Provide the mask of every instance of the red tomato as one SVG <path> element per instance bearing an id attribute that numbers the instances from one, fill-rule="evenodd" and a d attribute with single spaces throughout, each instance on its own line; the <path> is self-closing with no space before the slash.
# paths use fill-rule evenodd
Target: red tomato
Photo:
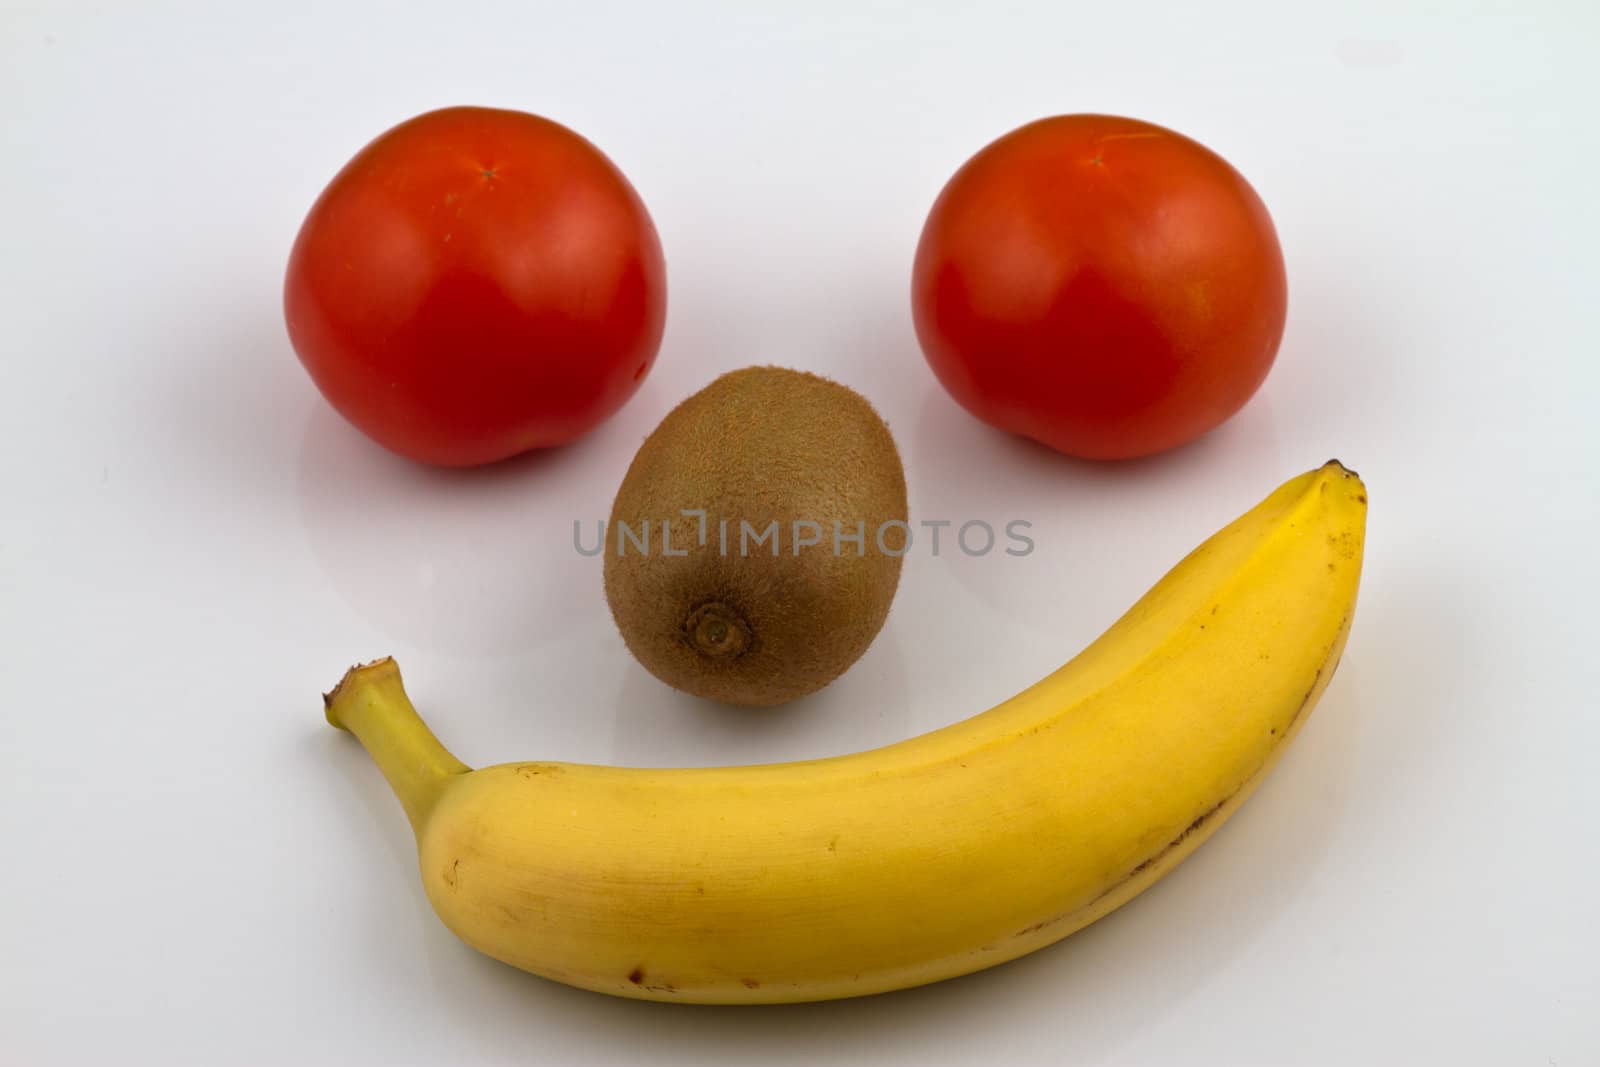
<path id="1" fill-rule="evenodd" d="M 576 439 L 618 409 L 635 391 L 658 351 L 665 318 L 665 269 L 659 240 L 647 211 L 625 177 L 595 146 L 556 122 L 515 111 L 460 107 L 422 114 L 382 134 L 349 162 L 313 205 L 291 252 L 285 287 L 285 312 L 292 344 L 323 394 L 346 418 L 388 449 L 420 461 L 453 467 L 480 464 Z"/>
<path id="2" fill-rule="evenodd" d="M 977 418 L 1076 456 L 1109 460 L 1150 454 L 1190 441 L 1225 421 L 1249 399 L 1267 375 L 1281 339 L 1287 308 L 1283 259 L 1270 217 L 1254 190 L 1226 161 L 1197 142 L 1152 124 L 1111 116 L 1069 115 L 1036 121 L 993 142 L 957 171 L 934 204 L 916 252 L 912 291 L 916 332 L 929 362 L 948 391 Z"/>

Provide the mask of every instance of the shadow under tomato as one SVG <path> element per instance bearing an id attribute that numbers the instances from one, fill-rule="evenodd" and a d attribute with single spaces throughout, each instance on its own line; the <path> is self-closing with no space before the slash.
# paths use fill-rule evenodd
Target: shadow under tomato
<path id="1" fill-rule="evenodd" d="M 1228 423 L 1185 447 L 1135 460 L 1104 462 L 1075 459 L 1033 441 L 991 428 L 965 412 L 938 388 L 929 389 L 909 444 L 907 468 L 920 517 L 951 521 L 939 559 L 935 562 L 1003 625 L 1014 622 L 1065 628 L 1085 640 L 1093 638 L 1186 553 L 1300 470 L 1283 467 L 1271 408 L 1260 401 Z M 996 547 L 984 555 L 970 555 L 951 542 L 960 524 L 979 519 L 996 531 Z M 1032 549 L 1004 536 L 1008 523 L 1022 521 Z M 1006 555 L 1008 547 L 1026 555 Z"/>
<path id="2" fill-rule="evenodd" d="M 531 453 L 479 469 L 428 468 L 387 452 L 360 435 L 325 405 L 317 405 L 307 418 L 297 472 L 297 496 L 304 535 L 328 582 L 357 613 L 396 642 L 476 658 L 512 655 L 545 637 L 570 634 L 574 624 L 603 622 L 606 609 L 598 590 L 597 561 L 583 558 L 573 547 L 573 523 L 604 517 L 621 471 L 593 435 L 568 446 Z"/>

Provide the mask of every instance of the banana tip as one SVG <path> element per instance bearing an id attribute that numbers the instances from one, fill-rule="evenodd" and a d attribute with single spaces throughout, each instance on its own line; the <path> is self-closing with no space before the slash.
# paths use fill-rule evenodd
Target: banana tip
<path id="1" fill-rule="evenodd" d="M 348 730 L 338 710 L 343 695 L 365 681 L 380 675 L 398 675 L 398 667 L 392 657 L 383 657 L 376 660 L 349 668 L 332 690 L 323 694 L 325 716 L 330 725 L 342 730 Z"/>
<path id="2" fill-rule="evenodd" d="M 1358 472 L 1342 463 L 1338 458 L 1330 458 L 1323 466 L 1324 471 L 1332 468 L 1348 476 L 1359 480 L 1360 476 Z"/>

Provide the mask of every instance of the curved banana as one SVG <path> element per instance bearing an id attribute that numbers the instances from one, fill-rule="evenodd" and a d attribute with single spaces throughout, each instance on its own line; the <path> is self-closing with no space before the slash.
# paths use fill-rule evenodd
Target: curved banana
<path id="1" fill-rule="evenodd" d="M 741 1003 L 821 1000 L 909 987 L 985 968 L 1046 946 L 1117 908 L 1177 866 L 1243 802 L 1303 723 L 1334 671 L 1351 622 L 1362 558 L 1367 494 L 1357 476 L 1335 462 L 1292 480 L 1188 556 L 1099 639 L 1062 669 L 982 715 L 888 747 L 836 758 L 764 766 L 656 770 L 531 761 L 471 771 L 444 750 L 411 708 L 392 659 L 353 669 L 326 701 L 328 719 L 358 735 L 398 794 L 415 830 L 425 891 L 444 923 L 468 944 L 518 968 L 598 992 L 667 1001 Z"/>

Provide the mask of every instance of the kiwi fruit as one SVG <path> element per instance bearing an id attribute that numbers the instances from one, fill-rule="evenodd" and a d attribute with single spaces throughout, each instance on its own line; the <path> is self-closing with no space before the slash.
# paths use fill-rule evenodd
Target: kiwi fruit
<path id="1" fill-rule="evenodd" d="M 655 676 L 677 690 L 744 707 L 777 705 L 815 691 L 837 678 L 862 655 L 883 626 L 896 590 L 909 535 L 906 486 L 899 455 L 888 427 L 861 394 L 820 376 L 777 367 L 752 367 L 723 375 L 671 411 L 638 450 L 619 488 L 605 533 L 603 582 L 610 609 L 629 651 Z"/>

